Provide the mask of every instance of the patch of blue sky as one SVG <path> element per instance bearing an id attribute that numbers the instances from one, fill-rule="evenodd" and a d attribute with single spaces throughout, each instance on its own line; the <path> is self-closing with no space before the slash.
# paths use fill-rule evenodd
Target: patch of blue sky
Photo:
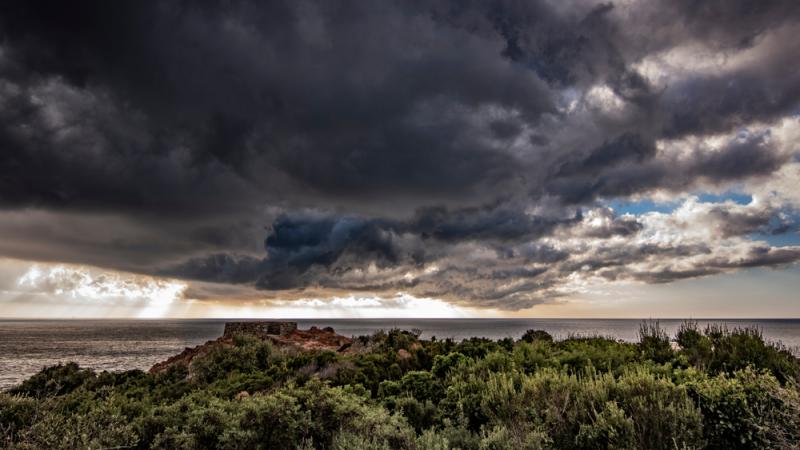
<path id="1" fill-rule="evenodd" d="M 773 247 L 779 247 L 796 246 L 800 245 L 800 234 L 796 231 L 775 234 L 755 233 L 749 236 L 750 239 L 760 241 L 764 241 Z"/>
<path id="2" fill-rule="evenodd" d="M 732 191 L 727 191 L 721 194 L 703 193 L 699 194 L 698 197 L 699 201 L 705 203 L 720 203 L 728 201 L 732 201 L 737 204 L 744 205 L 749 204 L 752 200 L 752 196 L 748 194 Z"/>
<path id="3" fill-rule="evenodd" d="M 607 205 L 612 208 L 618 215 L 627 214 L 639 215 L 651 212 L 657 212 L 667 214 L 672 212 L 681 204 L 682 200 L 677 200 L 666 202 L 657 202 L 650 199 L 644 199 L 635 201 L 619 200 L 614 200 L 607 202 Z"/>
<path id="4" fill-rule="evenodd" d="M 559 100 L 559 108 L 564 109 L 570 109 L 572 104 L 580 99 L 581 95 L 580 91 L 574 88 L 568 88 L 561 91 L 561 96 Z M 533 69 L 536 70 L 536 68 Z"/>
<path id="5" fill-rule="evenodd" d="M 789 210 L 784 210 L 781 219 L 776 218 L 770 221 L 769 229 L 773 232 L 768 231 L 750 234 L 749 238 L 753 240 L 765 241 L 771 246 L 775 247 L 796 246 L 800 245 L 800 213 Z"/>
<path id="6" fill-rule="evenodd" d="M 670 201 L 655 201 L 651 199 L 642 199 L 634 201 L 619 199 L 609 201 L 605 204 L 613 209 L 618 214 L 628 214 L 639 215 L 651 212 L 655 212 L 667 214 L 671 213 L 682 204 L 685 198 L 680 198 Z M 707 203 L 720 203 L 728 201 L 743 205 L 749 204 L 752 200 L 752 196 L 738 191 L 731 190 L 718 194 L 704 192 L 700 193 L 694 193 L 700 202 Z"/>

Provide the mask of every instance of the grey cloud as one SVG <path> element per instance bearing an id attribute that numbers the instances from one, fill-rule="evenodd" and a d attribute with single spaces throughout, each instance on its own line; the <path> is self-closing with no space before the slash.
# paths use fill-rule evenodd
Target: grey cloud
<path id="1" fill-rule="evenodd" d="M 655 144 L 651 139 L 647 139 L 638 134 L 630 133 L 624 133 L 591 150 L 587 156 L 580 160 L 568 162 L 560 168 L 559 175 L 567 177 L 583 173 L 594 174 L 626 162 L 641 163 L 646 160 L 652 159 L 656 152 Z"/>
<path id="2" fill-rule="evenodd" d="M 695 268 L 683 270 L 663 269 L 651 272 L 638 272 L 632 275 L 637 280 L 651 283 L 668 283 L 680 280 L 703 277 L 716 274 L 720 272 L 720 269 L 708 268 Z"/>
<path id="3" fill-rule="evenodd" d="M 721 268 L 745 268 L 771 266 L 779 266 L 786 265 L 797 262 L 800 258 L 800 248 L 796 247 L 786 248 L 772 248 L 760 246 L 752 249 L 746 256 L 730 260 L 720 261 L 715 262 L 715 265 Z"/>
<path id="4" fill-rule="evenodd" d="M 747 73 L 691 78 L 669 89 L 663 98 L 663 108 L 668 114 L 663 133 L 665 137 L 677 137 L 694 134 L 708 134 L 728 131 L 756 121 L 771 121 L 779 117 L 790 114 L 800 105 L 800 79 L 797 74 L 782 70 L 771 74 Z M 781 64 L 778 60 L 772 64 Z"/>
<path id="5" fill-rule="evenodd" d="M 789 161 L 791 156 L 780 152 L 768 138 L 768 133 L 752 133 L 731 140 L 720 149 L 712 150 L 702 147 L 696 148 L 689 158 L 674 160 L 667 158 L 657 158 L 645 160 L 640 164 L 621 164 L 610 168 L 594 176 L 583 174 L 557 180 L 550 184 L 550 188 L 553 193 L 562 193 L 566 200 L 574 202 L 586 202 L 599 196 L 609 198 L 632 195 L 657 189 L 677 191 L 685 191 L 702 182 L 714 185 L 720 185 L 745 178 L 769 175 Z"/>
<path id="6" fill-rule="evenodd" d="M 334 283 L 335 276 L 374 264 L 379 268 L 391 268 L 399 266 L 422 267 L 426 263 L 434 263 L 448 254 L 446 247 L 460 243 L 478 242 L 485 244 L 493 240 L 501 247 L 508 242 L 523 239 L 535 239 L 560 226 L 570 227 L 580 218 L 561 219 L 538 217 L 518 212 L 501 209 L 469 209 L 450 211 L 444 208 L 419 210 L 409 221 L 394 221 L 351 216 L 334 216 L 314 214 L 284 215 L 277 219 L 264 243 L 266 255 L 261 259 L 218 254 L 193 259 L 163 270 L 162 274 L 202 280 L 233 283 L 254 282 L 257 287 L 268 290 L 301 288 L 318 283 L 321 276 L 330 277 L 329 282 Z M 560 253 L 545 247 L 522 250 L 528 260 L 553 261 L 563 257 Z M 507 274 L 542 273 L 539 269 L 532 271 L 515 269 Z"/>

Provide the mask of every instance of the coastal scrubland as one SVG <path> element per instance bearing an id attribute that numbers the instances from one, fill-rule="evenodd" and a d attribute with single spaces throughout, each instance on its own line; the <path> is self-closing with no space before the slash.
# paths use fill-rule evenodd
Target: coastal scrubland
<path id="1" fill-rule="evenodd" d="M 237 336 L 231 346 L 216 348 L 184 365 L 177 364 L 155 374 L 137 370 L 99 374 L 71 363 L 47 368 L 0 396 L 0 449 L 42 449 L 356 449 L 677 449 L 798 448 L 800 441 L 800 361 L 779 344 L 766 342 L 757 329 L 728 329 L 720 325 L 700 329 L 694 322 L 686 322 L 675 336 L 669 336 L 654 322 L 643 322 L 637 344 L 596 336 L 572 336 L 558 341 L 542 330 L 530 330 L 520 337 L 495 340 L 476 338 L 464 340 L 420 339 L 418 331 L 393 330 L 360 337 L 338 351 L 304 351 L 281 347 L 251 336 Z"/>

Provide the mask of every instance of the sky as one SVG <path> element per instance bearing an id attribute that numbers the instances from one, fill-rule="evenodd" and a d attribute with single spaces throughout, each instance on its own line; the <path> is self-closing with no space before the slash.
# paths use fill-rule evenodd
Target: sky
<path id="1" fill-rule="evenodd" d="M 800 317 L 800 39 L 800 2 L 795 0 L 447 1 L 62 1 L 10 0 L 0 3 L 0 317 Z"/>

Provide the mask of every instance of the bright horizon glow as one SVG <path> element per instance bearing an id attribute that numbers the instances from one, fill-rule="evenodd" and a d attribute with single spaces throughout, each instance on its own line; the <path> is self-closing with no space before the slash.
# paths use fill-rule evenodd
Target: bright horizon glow
<path id="1" fill-rule="evenodd" d="M 784 271 L 753 270 L 704 279 L 687 280 L 665 285 L 650 285 L 642 283 L 616 283 L 584 287 L 583 293 L 518 311 L 470 308 L 432 298 L 418 298 L 410 294 L 398 293 L 394 296 L 351 295 L 290 300 L 261 299 L 196 299 L 187 297 L 190 283 L 176 280 L 62 264 L 34 263 L 0 259 L 0 269 L 15 273 L 0 289 L 0 318 L 126 318 L 154 319 L 167 318 L 260 318 L 293 319 L 487 318 L 779 318 L 800 317 L 800 306 L 789 297 L 800 288 L 800 268 L 794 267 Z M 756 305 L 751 298 L 762 298 Z M 727 314 L 714 313 L 723 309 Z"/>
<path id="2" fill-rule="evenodd" d="M 3 297 L 10 297 L 14 300 L 25 299 L 34 303 L 55 303 L 46 309 L 45 316 L 63 314 L 61 306 L 66 305 L 78 311 L 78 316 L 91 316 L 94 309 L 112 308 L 127 311 L 126 315 L 138 318 L 162 318 L 168 316 L 170 310 L 175 303 L 181 300 L 188 285 L 181 281 L 107 271 L 81 266 L 57 265 L 36 263 L 30 266 L 17 280 L 15 285 L 2 291 Z"/>
<path id="3" fill-rule="evenodd" d="M 476 318 L 481 316 L 495 317 L 499 314 L 495 311 L 480 311 L 473 309 L 459 307 L 438 299 L 417 298 L 403 293 L 391 298 L 384 298 L 369 296 L 351 296 L 322 299 L 279 300 L 270 302 L 275 306 L 247 305 L 204 305 L 204 317 L 237 318 L 255 318 L 312 319 L 323 318 L 327 319 L 346 318 L 358 319 L 399 318 Z"/>

